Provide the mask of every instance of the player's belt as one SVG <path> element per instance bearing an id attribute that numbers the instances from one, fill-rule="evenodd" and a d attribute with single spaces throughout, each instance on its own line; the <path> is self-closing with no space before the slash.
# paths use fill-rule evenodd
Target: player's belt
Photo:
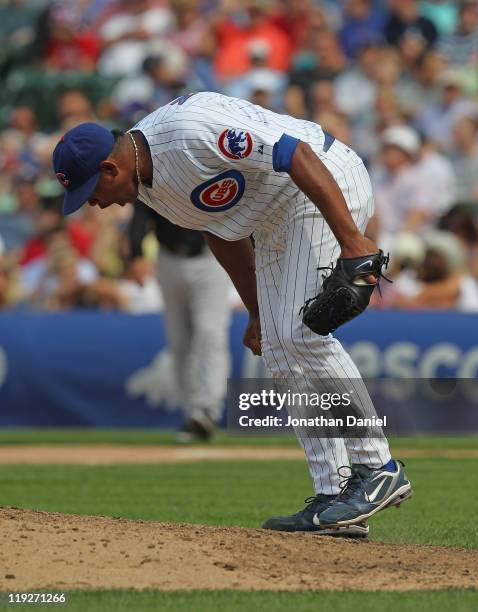
<path id="1" fill-rule="evenodd" d="M 205 243 L 197 245 L 183 244 L 179 242 L 173 246 L 173 245 L 163 243 L 161 246 L 164 250 L 171 254 L 181 257 L 191 258 L 196 257 L 202 254 L 206 251 L 206 247 Z"/>
<path id="2" fill-rule="evenodd" d="M 336 139 L 335 137 L 328 133 L 329 132 L 324 131 L 325 140 L 324 141 L 323 151 L 326 152 L 328 151 Z"/>

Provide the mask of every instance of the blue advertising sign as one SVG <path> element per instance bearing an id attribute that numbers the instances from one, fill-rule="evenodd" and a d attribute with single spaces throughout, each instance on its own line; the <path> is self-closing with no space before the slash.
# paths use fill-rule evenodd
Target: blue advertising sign
<path id="1" fill-rule="evenodd" d="M 153 315 L 137 316 L 80 311 L 66 314 L 6 313 L 0 314 L 0 426 L 33 426 L 176 427 L 181 418 L 172 376 L 171 358 L 167 348 L 162 317 Z M 427 378 L 478 378 L 478 316 L 452 312 L 414 312 L 369 311 L 344 327 L 337 334 L 351 353 L 363 376 L 371 379 L 381 377 L 418 379 Z M 267 376 L 262 360 L 243 348 L 242 337 L 248 316 L 242 311 L 234 314 L 230 331 L 233 378 L 263 378 Z"/>

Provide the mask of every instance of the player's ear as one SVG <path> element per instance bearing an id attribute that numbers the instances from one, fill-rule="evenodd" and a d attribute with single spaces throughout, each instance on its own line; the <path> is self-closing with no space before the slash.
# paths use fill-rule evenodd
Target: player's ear
<path id="1" fill-rule="evenodd" d="M 114 160 L 106 159 L 100 163 L 100 169 L 102 177 L 111 179 L 116 177 L 119 173 L 119 169 L 117 164 Z"/>

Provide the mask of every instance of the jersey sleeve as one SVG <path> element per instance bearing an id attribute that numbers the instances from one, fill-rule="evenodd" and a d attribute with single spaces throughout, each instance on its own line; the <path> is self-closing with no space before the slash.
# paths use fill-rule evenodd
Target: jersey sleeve
<path id="1" fill-rule="evenodd" d="M 300 140 L 277 125 L 272 125 L 265 116 L 263 121 L 255 117 L 249 117 L 239 114 L 235 115 L 221 111 L 215 112 L 200 112 L 193 108 L 184 114 L 180 123 L 183 151 L 196 163 L 210 168 L 227 170 L 234 169 L 245 172 L 281 173 L 290 171 L 293 154 Z"/>

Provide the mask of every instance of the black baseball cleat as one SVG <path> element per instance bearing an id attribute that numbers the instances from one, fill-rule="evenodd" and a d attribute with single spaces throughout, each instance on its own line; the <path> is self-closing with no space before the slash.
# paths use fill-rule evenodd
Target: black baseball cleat
<path id="1" fill-rule="evenodd" d="M 324 527 L 339 526 L 348 526 L 366 521 L 381 510 L 393 506 L 397 506 L 411 497 L 412 493 L 411 485 L 407 478 L 403 468 L 404 464 L 399 461 L 391 460 L 386 465 L 378 469 L 370 468 L 364 465 L 353 464 L 351 468 L 339 468 L 343 469 L 350 469 L 350 475 L 345 477 L 341 484 L 342 490 L 333 502 L 319 512 L 315 518 Z"/>
<path id="2" fill-rule="evenodd" d="M 312 532 L 313 534 L 352 538 L 366 538 L 369 532 L 368 524 L 365 522 L 344 527 L 338 526 L 323 528 L 316 517 L 331 504 L 336 496 L 332 495 L 318 495 L 305 499 L 306 507 L 293 515 L 271 517 L 261 526 L 264 529 L 289 532 Z"/>
<path id="3" fill-rule="evenodd" d="M 195 419 L 188 419 L 185 424 L 177 434 L 176 439 L 177 442 L 185 444 L 199 442 L 207 442 L 213 437 L 215 430 L 215 423 L 207 417 L 204 416 L 201 420 Z"/>

